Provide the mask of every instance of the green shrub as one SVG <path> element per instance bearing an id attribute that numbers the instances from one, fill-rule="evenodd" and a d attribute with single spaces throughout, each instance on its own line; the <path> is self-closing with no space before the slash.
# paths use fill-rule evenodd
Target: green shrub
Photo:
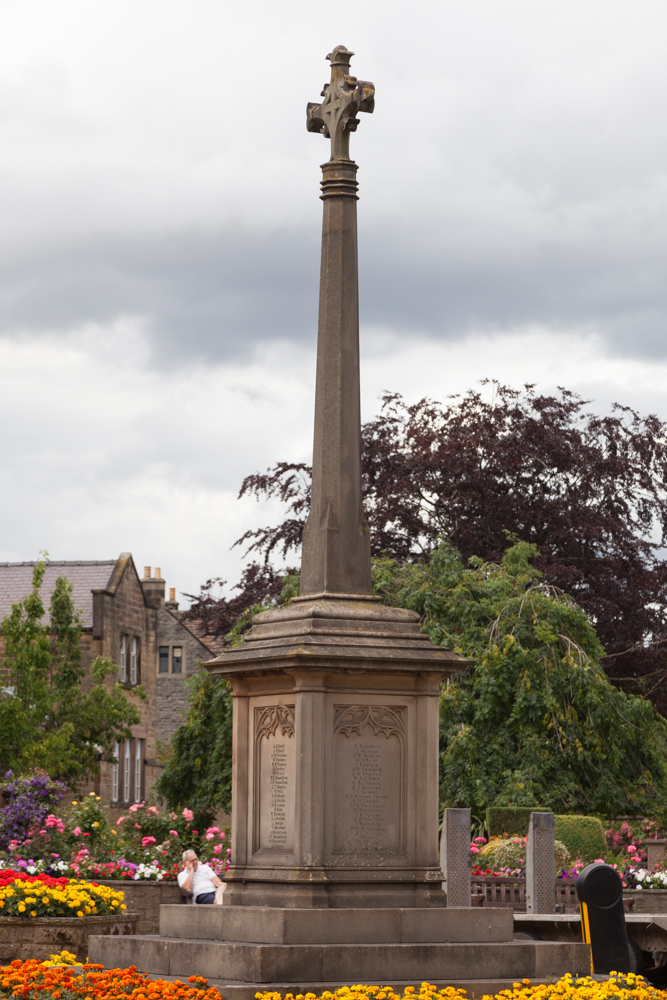
<path id="1" fill-rule="evenodd" d="M 608 850 L 603 826 L 601 820 L 595 817 L 574 815 L 555 815 L 555 834 L 567 847 L 573 860 L 580 860 L 587 864 L 599 858 L 605 858 Z"/>
<path id="2" fill-rule="evenodd" d="M 527 836 L 531 811 L 535 811 L 535 808 L 503 807 L 496 807 L 492 806 L 487 808 L 486 815 L 488 834 L 490 838 L 506 835 L 515 835 L 523 837 Z"/>

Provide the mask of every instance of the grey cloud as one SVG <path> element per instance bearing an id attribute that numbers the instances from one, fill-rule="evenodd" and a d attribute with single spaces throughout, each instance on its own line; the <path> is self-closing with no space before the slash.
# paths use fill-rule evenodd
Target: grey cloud
<path id="1" fill-rule="evenodd" d="M 230 228 L 208 235 L 175 232 L 167 237 L 137 236 L 96 242 L 0 267 L 0 281 L 5 331 L 69 328 L 88 321 L 109 322 L 122 313 L 147 316 L 155 366 L 173 367 L 188 358 L 194 361 L 244 360 L 261 341 L 280 339 L 307 341 L 316 336 L 319 233 L 295 228 L 262 233 Z M 555 328 L 583 324 L 601 333 L 611 351 L 642 356 L 664 356 L 667 347 L 664 331 L 667 310 L 667 292 L 658 250 L 617 245 L 610 250 L 587 241 L 566 245 L 543 241 L 538 249 L 513 245 L 512 250 L 456 255 L 456 232 L 430 246 L 407 227 L 403 233 L 374 223 L 362 230 L 360 252 L 362 322 L 448 339 L 476 330 L 510 328 L 537 323 Z M 444 222 L 434 217 L 433 230 L 441 231 Z"/>

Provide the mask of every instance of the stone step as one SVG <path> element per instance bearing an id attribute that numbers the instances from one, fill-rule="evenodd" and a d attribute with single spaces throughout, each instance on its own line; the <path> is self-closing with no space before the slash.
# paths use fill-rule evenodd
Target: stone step
<path id="1" fill-rule="evenodd" d="M 248 983 L 313 983 L 350 981 L 372 983 L 413 980 L 469 980 L 471 971 L 480 979 L 517 979 L 589 973 L 590 969 L 590 947 L 579 943 L 512 941 L 490 943 L 330 944 L 275 944 L 233 943 L 199 939 L 169 938 L 157 936 L 91 936 L 89 940 L 89 959 L 108 968 L 135 966 L 145 974 L 187 977 L 194 974 L 208 978 Z"/>
<path id="2" fill-rule="evenodd" d="M 509 910 L 462 907 L 458 908 L 284 909 L 275 907 L 162 905 L 160 909 L 160 934 L 171 938 L 208 939 L 219 941 L 276 944 L 360 944 L 490 942 L 511 941 L 513 936 L 513 913 Z"/>

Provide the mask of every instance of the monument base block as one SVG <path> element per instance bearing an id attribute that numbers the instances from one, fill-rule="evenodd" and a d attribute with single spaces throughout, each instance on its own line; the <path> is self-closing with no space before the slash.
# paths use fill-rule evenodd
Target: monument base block
<path id="1" fill-rule="evenodd" d="M 265 989 L 276 983 L 290 984 L 290 992 L 307 992 L 303 985 L 322 990 L 318 984 L 367 983 L 371 984 L 469 981 L 472 970 L 479 979 L 516 979 L 589 973 L 591 949 L 585 944 L 513 940 L 512 911 L 465 908 L 416 909 L 288 910 L 242 906 L 161 906 L 160 935 L 122 938 L 98 937 L 90 939 L 90 960 L 110 968 L 134 965 L 147 975 L 187 977 L 193 973 L 230 984 L 251 983 Z"/>
<path id="2" fill-rule="evenodd" d="M 422 882 L 411 884 L 385 882 L 377 883 L 333 882 L 329 884 L 307 884 L 291 882 L 278 882 L 254 881 L 254 875 L 249 878 L 235 871 L 231 877 L 226 873 L 227 887 L 224 896 L 224 904 L 239 906 L 297 908 L 326 908 L 417 907 L 421 908 L 444 907 L 446 899 L 439 882 L 432 884 Z"/>
<path id="3" fill-rule="evenodd" d="M 438 846 L 438 753 L 439 693 L 441 680 L 466 665 L 464 658 L 432 643 L 421 631 L 416 612 L 387 607 L 371 596 L 322 594 L 298 598 L 284 608 L 258 614 L 244 643 L 205 665 L 209 671 L 230 679 L 234 701 L 232 866 L 226 878 L 225 904 L 315 908 L 370 907 L 431 907 L 444 905 Z"/>

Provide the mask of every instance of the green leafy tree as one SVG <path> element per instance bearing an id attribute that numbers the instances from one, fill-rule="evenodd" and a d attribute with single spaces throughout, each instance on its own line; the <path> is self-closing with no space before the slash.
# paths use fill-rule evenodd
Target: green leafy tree
<path id="1" fill-rule="evenodd" d="M 490 804 L 548 808 L 560 813 L 654 813 L 667 804 L 667 724 L 646 699 L 624 693 L 610 682 L 600 665 L 603 648 L 585 612 L 568 596 L 544 582 L 532 563 L 536 546 L 516 541 L 498 564 L 472 558 L 466 567 L 457 551 L 443 542 L 426 562 L 410 563 L 387 558 L 374 560 L 374 588 L 389 604 L 418 611 L 431 640 L 466 655 L 472 662 L 468 670 L 451 678 L 441 691 L 441 802 L 449 806 L 470 806 L 477 816 Z M 189 718 L 173 739 L 171 756 L 156 789 L 173 806 L 187 802 L 200 809 L 230 809 L 232 708 L 228 683 L 201 670 L 190 682 Z M 240 641 L 253 613 L 273 604 L 256 605 L 241 616 L 228 638 L 233 643 Z M 297 592 L 298 578 L 290 576 L 279 602 Z"/>
<path id="2" fill-rule="evenodd" d="M 407 564 L 384 558 L 375 563 L 375 586 L 390 603 L 418 611 L 432 641 L 467 655 L 473 665 L 444 685 L 441 697 L 441 799 L 446 806 L 470 806 L 476 814 L 489 804 L 548 808 L 560 812 L 610 813 L 654 811 L 667 802 L 667 724 L 646 699 L 622 692 L 610 683 L 600 665 L 603 649 L 587 616 L 572 599 L 541 581 L 541 574 L 530 564 L 537 547 L 519 541 L 510 547 L 499 565 L 472 558 L 466 568 L 456 550 L 443 543 L 427 562 Z"/>
<path id="3" fill-rule="evenodd" d="M 189 706 L 187 721 L 182 724 L 172 738 L 165 767 L 155 786 L 156 793 L 175 809 L 181 804 L 211 816 L 219 810 L 231 811 L 232 713 L 231 687 L 225 679 L 208 674 L 205 669 L 200 669 L 187 681 Z M 283 577 L 281 592 L 275 597 L 270 597 L 241 611 L 226 638 L 230 646 L 238 645 L 258 612 L 286 603 L 299 592 L 299 578 L 295 574 Z"/>
<path id="4" fill-rule="evenodd" d="M 210 817 L 218 810 L 231 811 L 232 703 L 229 684 L 226 680 L 209 674 L 201 667 L 187 682 L 189 706 L 188 717 L 172 737 L 170 753 L 165 767 L 154 787 L 156 793 L 173 808 L 185 803 L 194 811 Z"/>
<path id="5" fill-rule="evenodd" d="M 81 618 L 74 605 L 71 586 L 65 578 L 59 576 L 51 600 L 49 625 L 44 623 L 45 610 L 41 594 L 46 562 L 40 561 L 35 564 L 32 592 L 14 606 L 0 626 L 5 646 L 3 661 L 4 686 L 0 700 L 0 768 L 22 773 L 36 767 L 74 787 L 98 771 L 100 758 L 113 761 L 113 742 L 130 738 L 132 726 L 141 721 L 137 707 L 128 701 L 120 685 L 108 683 L 118 669 L 108 658 L 98 657 L 91 663 L 89 679 L 85 677 L 80 644 L 82 629 Z M 142 689 L 133 689 L 140 696 L 144 695 Z"/>

